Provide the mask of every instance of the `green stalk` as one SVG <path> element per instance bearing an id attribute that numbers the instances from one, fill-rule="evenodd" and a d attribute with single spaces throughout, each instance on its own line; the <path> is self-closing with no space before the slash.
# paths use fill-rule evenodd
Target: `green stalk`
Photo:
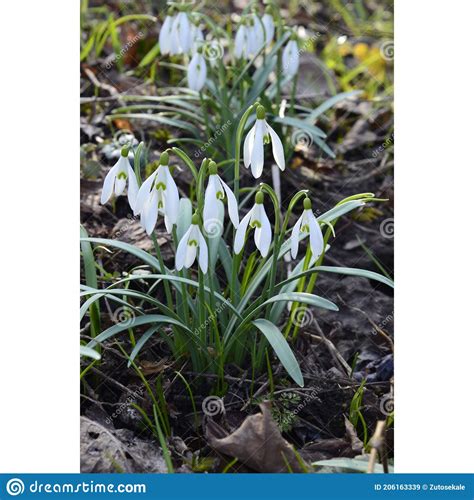
<path id="1" fill-rule="evenodd" d="M 153 232 L 151 236 L 154 246 L 156 255 L 158 260 L 160 264 L 161 272 L 163 274 L 167 274 L 167 273 L 161 253 L 160 247 L 157 240 L 155 232 Z M 166 279 L 164 282 L 164 286 L 167 304 L 170 309 L 173 309 L 173 302 L 169 283 Z"/>

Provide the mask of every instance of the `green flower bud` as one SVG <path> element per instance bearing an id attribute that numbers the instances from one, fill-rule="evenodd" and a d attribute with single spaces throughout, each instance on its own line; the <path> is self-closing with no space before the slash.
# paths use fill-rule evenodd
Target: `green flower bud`
<path id="1" fill-rule="evenodd" d="M 159 160 L 159 164 L 165 166 L 167 166 L 169 163 L 169 154 L 165 150 L 161 155 Z"/>
<path id="2" fill-rule="evenodd" d="M 128 157 L 129 151 L 129 150 L 128 146 L 124 146 L 121 150 L 121 155 L 124 157 Z"/>
<path id="3" fill-rule="evenodd" d="M 304 203 L 304 209 L 306 210 L 310 210 L 312 208 L 312 204 L 311 200 L 307 197 L 304 200 L 303 205 Z"/>
<path id="4" fill-rule="evenodd" d="M 212 160 L 210 160 L 208 167 L 209 176 L 210 175 L 216 175 L 217 173 L 217 164 Z"/>
<path id="5" fill-rule="evenodd" d="M 199 217 L 197 213 L 194 213 L 192 217 L 192 219 L 191 223 L 194 225 L 198 225 L 199 223 Z"/>
<path id="6" fill-rule="evenodd" d="M 265 110 L 264 106 L 260 105 L 258 105 L 256 111 L 257 120 L 258 119 L 265 119 L 266 114 L 266 110 Z"/>
<path id="7" fill-rule="evenodd" d="M 256 194 L 255 199 L 255 203 L 258 204 L 263 204 L 264 198 L 264 193 L 262 191 L 258 191 Z"/>

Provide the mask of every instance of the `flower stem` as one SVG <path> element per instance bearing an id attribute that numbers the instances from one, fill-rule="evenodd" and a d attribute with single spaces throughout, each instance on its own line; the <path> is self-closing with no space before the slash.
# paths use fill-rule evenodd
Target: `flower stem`
<path id="1" fill-rule="evenodd" d="M 156 237 L 156 234 L 153 232 L 151 236 L 154 246 L 156 255 L 159 262 L 161 270 L 161 274 L 167 274 L 167 273 L 161 253 L 159 244 Z M 164 286 L 167 303 L 168 307 L 172 309 L 173 307 L 173 302 L 170 287 L 168 280 L 164 280 Z"/>

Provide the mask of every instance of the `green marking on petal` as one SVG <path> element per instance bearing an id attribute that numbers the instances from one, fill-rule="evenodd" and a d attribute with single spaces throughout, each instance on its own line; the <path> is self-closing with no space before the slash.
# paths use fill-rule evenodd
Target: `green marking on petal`
<path id="1" fill-rule="evenodd" d="M 155 187 L 158 191 L 159 189 L 166 190 L 166 185 L 164 183 L 160 182 L 159 182 L 155 184 Z"/>
<path id="2" fill-rule="evenodd" d="M 160 209 L 164 208 L 164 205 L 162 201 L 160 199 L 158 202 L 158 208 Z"/>
<path id="3" fill-rule="evenodd" d="M 194 240 L 189 240 L 188 243 L 189 246 L 196 246 L 196 247 L 198 246 L 198 242 L 197 241 L 193 239 Z"/>
<path id="4" fill-rule="evenodd" d="M 118 173 L 117 177 L 118 179 L 122 179 L 126 180 L 127 178 L 127 174 L 125 172 L 121 172 L 119 173 Z"/>
<path id="5" fill-rule="evenodd" d="M 217 193 L 216 191 L 216 198 L 219 200 L 224 200 L 225 196 L 223 192 L 222 191 L 218 191 Z"/>
<path id="6" fill-rule="evenodd" d="M 251 228 L 261 228 L 262 226 L 261 222 L 257 220 L 255 220 L 250 224 Z"/>
<path id="7" fill-rule="evenodd" d="M 270 144 L 271 140 L 270 141 L 270 136 L 269 134 L 265 134 L 263 140 L 265 145 L 266 144 Z"/>
<path id="8" fill-rule="evenodd" d="M 303 225 L 302 225 L 300 229 L 301 232 L 305 232 L 309 233 L 309 225 L 307 224 Z"/>

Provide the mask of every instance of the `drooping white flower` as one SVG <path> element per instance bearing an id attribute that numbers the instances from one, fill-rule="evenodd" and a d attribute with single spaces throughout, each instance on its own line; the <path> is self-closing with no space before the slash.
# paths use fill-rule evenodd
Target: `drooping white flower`
<path id="1" fill-rule="evenodd" d="M 193 56 L 189 64 L 187 72 L 188 87 L 193 90 L 199 92 L 203 87 L 205 83 L 207 75 L 206 61 L 199 49 Z"/>
<path id="2" fill-rule="evenodd" d="M 114 166 L 109 171 L 105 178 L 101 195 L 101 204 L 106 204 L 114 192 L 116 197 L 122 194 L 128 182 L 128 189 L 127 194 L 130 207 L 135 210 L 138 191 L 138 185 L 134 170 L 132 169 L 128 159 L 128 148 L 124 147 L 122 149 L 120 157 Z"/>
<path id="3" fill-rule="evenodd" d="M 291 255 L 294 260 L 297 256 L 300 238 L 300 233 L 304 233 L 305 237 L 309 234 L 310 242 L 310 246 L 313 258 L 316 259 L 322 254 L 324 247 L 324 241 L 322 232 L 311 207 L 311 201 L 309 198 L 305 198 L 304 203 L 304 211 L 293 228 L 290 239 L 291 243 Z"/>
<path id="4" fill-rule="evenodd" d="M 182 270 L 182 268 L 190 268 L 194 262 L 198 253 L 199 267 L 204 274 L 207 273 L 208 267 L 208 248 L 205 240 L 199 228 L 198 217 L 195 213 L 192 219 L 192 223 L 179 242 L 175 259 L 175 266 L 178 271 Z"/>
<path id="5" fill-rule="evenodd" d="M 239 224 L 238 207 L 234 193 L 220 177 L 217 173 L 217 167 L 215 162 L 211 161 L 209 165 L 209 175 L 208 183 L 205 194 L 203 213 L 203 224 L 204 230 L 208 233 L 214 233 L 213 229 L 217 224 L 222 226 L 222 220 L 219 220 L 219 214 L 224 212 L 220 208 L 221 206 L 223 210 L 223 200 L 227 197 L 227 202 L 229 217 L 236 230 Z"/>
<path id="6" fill-rule="evenodd" d="M 174 19 L 172 27 L 172 33 L 170 51 L 170 55 L 187 54 L 191 49 L 193 41 L 192 37 L 193 35 L 192 26 L 187 13 L 185 12 L 179 12 Z"/>
<path id="7" fill-rule="evenodd" d="M 264 26 L 261 19 L 254 13 L 251 18 L 251 24 L 249 28 L 248 47 L 248 57 L 254 57 L 261 49 L 265 42 L 265 37 Z"/>
<path id="8" fill-rule="evenodd" d="M 262 19 L 262 23 L 264 27 L 265 31 L 265 44 L 268 45 L 273 41 L 275 29 L 274 20 L 272 16 L 269 12 L 266 12 L 263 17 Z"/>
<path id="9" fill-rule="evenodd" d="M 244 164 L 246 168 L 251 167 L 252 174 L 255 178 L 259 178 L 263 172 L 264 156 L 264 145 L 271 141 L 274 160 L 282 172 L 285 168 L 284 150 L 281 140 L 271 126 L 265 121 L 265 108 L 259 104 L 256 113 L 257 117 L 256 122 L 247 135 L 244 142 Z"/>
<path id="10" fill-rule="evenodd" d="M 283 51 L 282 58 L 282 65 L 284 74 L 292 77 L 297 74 L 299 66 L 299 51 L 297 43 L 295 39 L 290 39 L 286 45 Z"/>
<path id="11" fill-rule="evenodd" d="M 237 255 L 242 251 L 245 241 L 246 233 L 248 226 L 254 229 L 254 238 L 255 244 L 263 257 L 267 257 L 272 239 L 272 231 L 270 223 L 263 204 L 264 197 L 263 192 L 258 191 L 255 198 L 255 203 L 253 207 L 241 221 L 236 231 L 234 243 L 234 251 Z"/>
<path id="12" fill-rule="evenodd" d="M 236 34 L 234 46 L 234 54 L 237 59 L 244 58 L 248 57 L 247 51 L 248 41 L 248 28 L 243 24 L 241 24 L 238 29 Z"/>
<path id="13" fill-rule="evenodd" d="M 200 27 L 196 25 L 193 24 L 191 30 L 191 35 L 192 43 L 191 52 L 194 54 L 201 45 L 203 45 L 204 40 L 204 36 L 202 31 Z"/>
<path id="14" fill-rule="evenodd" d="M 172 36 L 172 30 L 176 15 L 168 14 L 165 18 L 159 34 L 159 42 L 160 50 L 163 55 L 169 54 L 171 50 Z"/>
<path id="15" fill-rule="evenodd" d="M 140 188 L 137 197 L 134 212 L 135 215 L 141 214 L 140 221 L 149 236 L 154 230 L 159 214 L 164 216 L 164 220 L 167 232 L 171 234 L 173 225 L 177 223 L 179 204 L 179 193 L 175 182 L 170 173 L 168 165 L 169 159 L 168 153 L 164 152 L 160 158 L 160 164 L 153 174 L 149 176 Z"/>

